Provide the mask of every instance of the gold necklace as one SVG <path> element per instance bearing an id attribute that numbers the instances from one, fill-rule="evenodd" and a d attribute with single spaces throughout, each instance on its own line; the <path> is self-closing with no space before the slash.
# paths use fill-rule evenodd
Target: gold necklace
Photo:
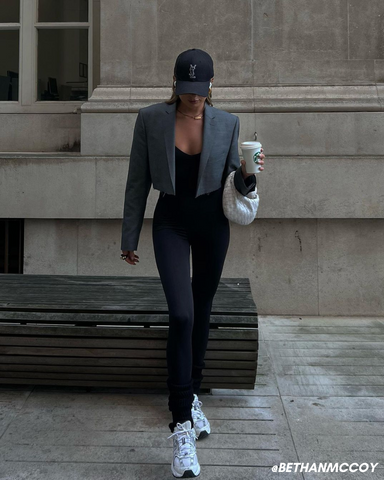
<path id="1" fill-rule="evenodd" d="M 194 119 L 195 120 L 199 120 L 203 118 L 203 114 L 205 110 L 205 106 L 201 114 L 195 116 L 191 116 L 182 112 L 178 109 L 177 111 L 184 115 L 185 116 L 187 116 Z"/>

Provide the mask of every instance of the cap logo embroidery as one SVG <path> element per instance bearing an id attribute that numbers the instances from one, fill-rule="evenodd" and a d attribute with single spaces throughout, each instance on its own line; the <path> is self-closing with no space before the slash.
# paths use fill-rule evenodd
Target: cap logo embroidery
<path id="1" fill-rule="evenodd" d="M 190 78 L 196 78 L 195 73 L 195 71 L 196 65 L 194 65 L 190 64 L 189 74 Z"/>

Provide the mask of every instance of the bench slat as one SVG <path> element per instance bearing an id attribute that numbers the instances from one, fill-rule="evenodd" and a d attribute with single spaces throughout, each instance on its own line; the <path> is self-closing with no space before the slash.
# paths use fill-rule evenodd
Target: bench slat
<path id="1" fill-rule="evenodd" d="M 70 379 L 72 380 L 48 379 L 42 378 L 37 380 L 25 378 L 14 378 L 0 377 L 0 384 L 9 384 L 44 385 L 90 387 L 109 387 L 113 388 L 117 387 L 121 388 L 144 389 L 165 389 L 164 385 L 166 385 L 165 381 L 147 382 L 131 381 L 133 382 L 112 382 L 100 381 L 78 380 Z M 221 389 L 235 388 L 236 389 L 254 389 L 254 384 L 250 383 L 245 383 L 233 385 L 230 377 L 227 383 L 223 382 L 217 383 L 203 379 L 201 384 L 201 388 L 208 389 L 214 388 Z"/>
<path id="2" fill-rule="evenodd" d="M 45 368 L 65 369 L 74 367 L 78 369 L 90 367 L 91 369 L 96 368 L 131 367 L 137 366 L 142 367 L 160 367 L 165 368 L 167 365 L 166 359 L 140 358 L 111 358 L 63 357 L 44 357 L 24 355 L 0 355 L 0 369 L 5 370 L 19 366 L 17 365 L 28 366 L 41 366 Z M 255 370 L 258 363 L 254 360 L 218 360 L 205 358 L 206 369 L 213 369 L 217 368 L 226 369 L 246 369 Z"/>
<path id="3" fill-rule="evenodd" d="M 54 323 L 60 325 L 70 324 L 94 326 L 92 325 L 139 326 L 161 326 L 168 327 L 169 323 L 169 318 L 168 314 L 157 314 L 149 312 L 145 314 L 141 313 L 129 314 L 110 313 L 102 314 L 98 313 L 88 314 L 81 313 L 47 312 L 26 311 L 22 312 L 7 311 L 0 311 L 0 324 L 25 323 L 33 323 L 50 324 Z M 210 318 L 211 329 L 221 326 L 230 327 L 242 326 L 252 328 L 258 328 L 258 323 L 257 316 L 253 316 L 243 315 L 238 312 L 233 312 L 229 315 L 212 314 Z"/>
<path id="4" fill-rule="evenodd" d="M 90 373 L 81 374 L 54 372 L 32 372 L 28 371 L 20 372 L 14 371 L 16 372 L 1 372 L 2 378 L 33 378 L 38 379 L 42 378 L 63 379 L 67 380 L 71 379 L 78 380 L 99 380 L 112 382 L 127 381 L 127 375 L 121 374 L 116 375 L 111 373 L 105 374 L 100 373 L 88 374 Z M 209 377 L 209 382 L 214 383 L 222 383 L 230 380 L 233 383 L 246 383 L 254 380 L 254 377 L 236 375 L 234 372 L 234 375 L 227 375 L 223 374 L 219 376 L 215 375 L 208 376 L 204 378 Z M 168 376 L 166 371 L 161 374 L 145 374 L 145 376 L 141 376 L 140 373 L 128 376 L 130 381 L 141 381 L 146 382 L 163 381 L 165 385 Z"/>
<path id="5" fill-rule="evenodd" d="M 17 339 L 30 335 L 35 336 L 47 336 L 49 335 L 57 337 L 63 336 L 72 337 L 97 337 L 140 338 L 148 339 L 149 338 L 159 338 L 164 339 L 168 338 L 168 329 L 150 328 L 116 328 L 110 327 L 106 328 L 86 327 L 52 326 L 53 327 L 41 326 L 29 326 L 19 325 L 5 326 L 0 323 L 0 344 L 5 341 L 9 344 L 12 335 L 17 335 Z M 258 329 L 241 330 L 237 329 L 224 329 L 210 329 L 209 334 L 209 338 L 214 339 L 222 339 L 253 340 L 258 338 Z"/>
<path id="6" fill-rule="evenodd" d="M 83 337 L 79 338 L 41 337 L 14 337 L 0 336 L 0 346 L 9 347 L 16 347 L 25 346 L 29 348 L 34 346 L 41 347 L 58 347 L 73 348 L 80 351 L 84 349 L 91 350 L 97 349 L 104 350 L 116 349 L 116 351 L 134 348 L 149 349 L 147 350 L 165 349 L 167 344 L 167 339 L 132 339 L 127 338 L 123 340 L 115 339 L 88 339 Z M 215 350 L 256 350 L 257 346 L 256 342 L 247 340 L 237 341 L 232 339 L 222 340 L 215 340 L 213 339 L 209 341 L 209 348 Z"/>
<path id="7" fill-rule="evenodd" d="M 113 358 L 117 357 L 132 358 L 166 358 L 166 352 L 164 349 L 154 350 L 148 350 L 144 349 L 140 350 L 132 349 L 96 349 L 62 348 L 48 348 L 30 347 L 28 350 L 28 355 L 37 355 L 65 357 L 70 356 L 82 356 L 94 358 L 99 357 Z M 207 350 L 205 358 L 228 360 L 230 359 L 235 360 L 257 360 L 258 350 L 251 351 Z M 0 355 L 26 355 L 26 347 L 2 346 L 0 349 Z"/>
<path id="8" fill-rule="evenodd" d="M 92 367 L 67 366 L 59 365 L 55 366 L 49 365 L 25 365 L 19 364 L 17 365 L 0 365 L 0 371 L 2 376 L 12 376 L 17 374 L 19 376 L 25 372 L 41 373 L 45 375 L 54 374 L 68 374 L 70 378 L 77 378 L 78 375 L 85 374 L 86 376 L 105 375 L 105 379 L 110 379 L 112 375 L 123 377 L 130 375 L 167 375 L 167 367 L 100 367 L 96 368 Z M 219 369 L 215 369 L 207 369 L 203 375 L 209 377 L 213 376 L 218 377 L 229 376 L 254 377 L 253 370 Z M 70 374 L 75 374 L 74 376 Z"/>

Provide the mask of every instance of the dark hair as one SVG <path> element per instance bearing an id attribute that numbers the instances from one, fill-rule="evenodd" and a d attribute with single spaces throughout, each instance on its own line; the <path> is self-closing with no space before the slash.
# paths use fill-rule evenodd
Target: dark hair
<path id="1" fill-rule="evenodd" d="M 170 105 L 176 102 L 179 102 L 180 100 L 180 99 L 179 95 L 175 94 L 175 87 L 176 86 L 172 85 L 172 94 L 170 99 L 164 102 Z M 210 89 L 208 93 L 208 95 L 205 101 L 207 103 L 211 106 L 213 106 L 212 99 L 212 90 Z"/>

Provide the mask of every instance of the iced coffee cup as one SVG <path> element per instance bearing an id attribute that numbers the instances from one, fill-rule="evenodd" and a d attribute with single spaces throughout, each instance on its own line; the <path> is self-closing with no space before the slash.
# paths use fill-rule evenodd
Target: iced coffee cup
<path id="1" fill-rule="evenodd" d="M 259 173 L 262 171 L 260 170 L 261 164 L 256 163 L 260 157 L 262 145 L 260 142 L 254 141 L 241 142 L 242 156 L 246 163 L 246 169 L 247 173 Z"/>

